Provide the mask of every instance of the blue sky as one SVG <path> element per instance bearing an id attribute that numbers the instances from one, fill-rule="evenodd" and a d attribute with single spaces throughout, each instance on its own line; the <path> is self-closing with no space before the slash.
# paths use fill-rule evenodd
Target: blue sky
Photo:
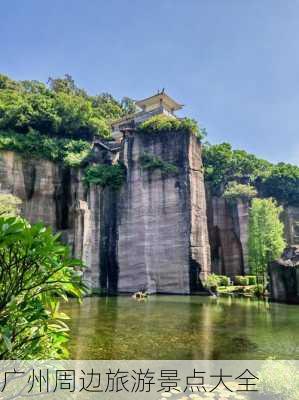
<path id="1" fill-rule="evenodd" d="M 0 71 L 16 79 L 34 79 L 46 81 L 49 76 L 59 76 L 65 73 L 71 74 L 78 84 L 93 94 L 108 91 L 118 98 L 128 96 L 136 99 L 147 97 L 163 87 L 177 100 L 185 104 L 182 114 L 196 118 L 208 131 L 208 140 L 212 143 L 228 141 L 236 148 L 242 148 L 272 161 L 299 162 L 299 1 L 294 0 L 76 0 L 2 0 L 0 22 Z"/>

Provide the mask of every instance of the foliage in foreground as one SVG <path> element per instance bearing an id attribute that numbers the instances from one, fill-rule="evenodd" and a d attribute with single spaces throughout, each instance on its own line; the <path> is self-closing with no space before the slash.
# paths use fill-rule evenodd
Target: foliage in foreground
<path id="1" fill-rule="evenodd" d="M 279 217 L 282 211 L 282 207 L 278 206 L 276 201 L 270 198 L 271 199 L 253 199 L 251 207 L 249 211 L 249 232 L 248 243 L 249 263 L 252 274 L 259 276 L 264 276 L 267 270 L 268 263 L 280 257 L 285 247 L 284 232 L 284 226 Z"/>
<path id="2" fill-rule="evenodd" d="M 143 133 L 155 133 L 155 134 L 167 132 L 191 132 L 200 139 L 204 138 L 204 133 L 198 126 L 195 120 L 187 118 L 179 119 L 170 116 L 162 115 L 158 115 L 150 118 L 139 125 L 136 132 Z"/>
<path id="3" fill-rule="evenodd" d="M 125 178 L 125 166 L 119 162 L 118 164 L 112 165 L 100 164 L 88 166 L 85 170 L 85 174 L 84 179 L 85 183 L 99 185 L 104 188 L 108 186 L 114 190 L 118 190 L 124 182 Z"/>
<path id="4" fill-rule="evenodd" d="M 85 290 L 81 278 L 81 261 L 69 258 L 69 249 L 60 243 L 58 235 L 53 235 L 50 229 L 39 223 L 31 226 L 28 222 L 19 217 L 0 217 L 0 359 L 54 359 L 67 358 L 66 344 L 68 340 L 68 328 L 64 321 L 68 317 L 59 311 L 59 304 L 61 299 L 66 300 L 68 295 L 80 298 Z"/>

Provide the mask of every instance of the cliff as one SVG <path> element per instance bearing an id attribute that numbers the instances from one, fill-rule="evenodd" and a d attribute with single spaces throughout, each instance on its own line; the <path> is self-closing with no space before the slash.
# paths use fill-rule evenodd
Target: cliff
<path id="1" fill-rule="evenodd" d="M 201 150 L 199 141 L 192 135 L 182 132 L 161 134 L 131 135 L 124 140 L 119 156 L 126 166 L 127 172 L 126 179 L 120 191 L 113 190 L 109 187 L 102 188 L 95 185 L 85 186 L 82 181 L 82 172 L 43 160 L 22 158 L 14 152 L 5 151 L 1 153 L 0 164 L 0 190 L 18 196 L 22 201 L 22 215 L 33 223 L 40 220 L 62 234 L 63 240 L 70 245 L 74 256 L 82 258 L 86 265 L 85 278 L 91 288 L 104 290 L 110 292 L 133 292 L 145 287 L 149 292 L 168 293 L 187 293 L 201 288 L 201 281 L 210 271 L 210 252 L 207 225 L 205 192 L 200 154 Z M 175 172 L 166 172 L 158 168 L 151 170 L 144 169 L 141 164 L 143 154 L 150 154 L 175 167 Z"/>
<path id="2" fill-rule="evenodd" d="M 118 235 L 119 291 L 130 291 L 146 287 L 151 292 L 188 293 L 192 290 L 199 288 L 198 273 L 202 279 L 210 272 L 209 245 L 207 227 L 205 194 L 199 144 L 194 136 L 183 133 L 174 133 L 170 132 L 162 135 L 152 134 L 143 134 L 129 136 L 124 145 L 123 160 L 127 168 L 127 180 L 120 194 L 118 221 Z M 160 159 L 177 167 L 177 173 L 164 174 L 160 169 L 144 170 L 140 164 L 140 159 L 143 154 L 153 155 Z"/>
<path id="3" fill-rule="evenodd" d="M 231 276 L 242 275 L 249 272 L 247 256 L 248 219 L 249 207 L 249 203 L 241 199 L 233 202 L 228 201 L 222 197 L 211 196 L 209 189 L 207 186 L 208 200 L 208 222 L 211 252 L 212 271 L 218 274 Z"/>
<path id="4" fill-rule="evenodd" d="M 83 183 L 81 170 L 70 168 L 44 160 L 23 158 L 14 152 L 2 151 L 0 155 L 0 192 L 12 193 L 22 199 L 22 215 L 32 222 L 40 220 L 62 234 L 62 239 L 71 246 L 73 255 L 83 259 L 86 265 L 85 280 L 92 289 L 110 292 L 133 292 L 144 288 L 151 292 L 185 294 L 202 289 L 201 283 L 210 272 L 232 276 L 249 273 L 247 257 L 248 202 L 240 200 L 231 203 L 221 197 L 212 196 L 208 187 L 204 186 L 201 156 L 201 145 L 194 135 L 183 132 L 171 132 L 160 134 L 128 134 L 116 154 L 100 146 L 96 147 L 93 161 L 109 163 L 120 157 L 126 168 L 126 179 L 119 191 L 94 185 L 87 186 Z M 285 206 L 283 216 L 287 241 L 291 245 L 298 244 L 299 208 Z M 145 154 L 158 162 L 158 167 L 148 168 L 142 164 L 142 158 Z M 164 164 L 173 168 L 163 170 Z"/>
<path id="5" fill-rule="evenodd" d="M 245 200 L 240 199 L 233 201 L 229 201 L 222 197 L 212 196 L 207 185 L 207 204 L 208 224 L 211 252 L 211 268 L 213 272 L 230 276 L 249 274 L 247 243 L 248 235 L 249 209 L 249 202 Z M 283 212 L 281 217 L 285 228 L 285 237 L 287 242 L 290 246 L 299 244 L 299 208 L 292 206 L 284 206 Z"/>
<path id="6" fill-rule="evenodd" d="M 299 246 L 291 246 L 285 250 L 281 258 L 269 264 L 270 288 L 272 300 L 290 303 L 295 304 L 299 304 Z"/>

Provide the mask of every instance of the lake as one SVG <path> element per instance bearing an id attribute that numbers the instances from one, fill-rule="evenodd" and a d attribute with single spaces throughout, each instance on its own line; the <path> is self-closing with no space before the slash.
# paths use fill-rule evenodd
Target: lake
<path id="1" fill-rule="evenodd" d="M 138 301 L 130 297 L 120 296 L 116 297 L 86 297 L 81 305 L 72 300 L 61 308 L 71 317 L 69 324 L 71 331 L 70 354 L 73 359 L 182 359 L 264 359 L 274 356 L 279 359 L 299 359 L 299 307 L 295 306 L 254 300 L 250 298 L 183 296 L 152 296 L 144 301 Z"/>

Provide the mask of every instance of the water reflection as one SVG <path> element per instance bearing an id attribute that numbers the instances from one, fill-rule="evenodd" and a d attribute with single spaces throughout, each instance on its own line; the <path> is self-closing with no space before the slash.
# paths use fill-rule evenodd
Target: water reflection
<path id="1" fill-rule="evenodd" d="M 298 308 L 294 306 L 267 303 L 246 298 L 207 298 L 196 296 L 152 296 L 142 303 L 128 297 L 88 298 L 80 305 L 74 302 L 65 305 L 64 309 L 72 318 L 70 323 L 72 340 L 70 346 L 71 355 L 75 359 L 262 359 L 275 356 L 278 358 L 289 359 L 299 358 L 299 327 Z"/>

